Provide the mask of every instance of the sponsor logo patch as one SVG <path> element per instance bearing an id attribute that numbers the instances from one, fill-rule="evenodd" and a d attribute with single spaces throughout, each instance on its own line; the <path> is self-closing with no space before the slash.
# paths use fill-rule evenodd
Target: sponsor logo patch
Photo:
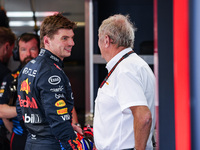
<path id="1" fill-rule="evenodd" d="M 64 94 L 55 94 L 55 98 L 60 99 L 60 98 L 64 98 Z"/>
<path id="2" fill-rule="evenodd" d="M 4 93 L 4 89 L 0 89 L 0 93 Z"/>
<path id="3" fill-rule="evenodd" d="M 66 105 L 65 101 L 64 100 L 60 100 L 56 102 L 55 105 L 57 107 L 62 107 Z"/>
<path id="4" fill-rule="evenodd" d="M 43 56 L 45 52 L 45 50 L 43 49 L 41 49 L 39 55 L 39 56 Z"/>
<path id="5" fill-rule="evenodd" d="M 25 67 L 22 73 L 25 74 L 27 74 L 29 76 L 35 77 L 36 73 L 37 75 L 37 70 L 32 70 L 31 68 Z"/>
<path id="6" fill-rule="evenodd" d="M 26 98 L 27 99 L 21 99 L 21 97 L 19 94 L 18 96 L 20 107 L 32 108 L 37 109 L 38 109 L 38 107 L 36 101 L 33 97 L 32 97 L 31 101 L 30 99 L 27 95 Z"/>
<path id="7" fill-rule="evenodd" d="M 59 86 L 58 88 L 51 88 L 50 91 L 53 92 L 59 92 L 63 91 L 64 87 L 63 89 L 63 86 Z"/>
<path id="8" fill-rule="evenodd" d="M 71 115 L 67 114 L 60 117 L 64 120 L 62 121 L 70 120 L 70 116 Z"/>
<path id="9" fill-rule="evenodd" d="M 8 82 L 2 82 L 2 86 L 5 86 L 7 83 Z"/>
<path id="10" fill-rule="evenodd" d="M 37 61 L 35 60 L 34 60 L 29 61 L 33 64 Z"/>
<path id="11" fill-rule="evenodd" d="M 57 62 L 59 62 L 59 59 L 52 55 L 49 57 Z"/>
<path id="12" fill-rule="evenodd" d="M 73 139 L 73 144 L 71 140 L 72 139 L 68 140 L 68 142 L 72 148 L 72 149 L 76 149 L 76 146 L 78 150 L 84 150 L 82 148 L 82 144 L 81 143 L 78 139 L 77 137 L 74 141 Z"/>
<path id="13" fill-rule="evenodd" d="M 28 86 L 32 83 L 29 82 L 28 84 L 28 77 L 26 80 L 22 81 L 20 91 L 25 91 L 27 95 L 30 91 L 30 86 Z"/>
<path id="14" fill-rule="evenodd" d="M 31 134 L 31 139 L 36 140 L 37 139 L 36 136 L 37 135 Z"/>
<path id="15" fill-rule="evenodd" d="M 67 114 L 68 112 L 67 108 L 65 108 L 57 110 L 57 114 L 60 115 Z"/>
<path id="16" fill-rule="evenodd" d="M 29 117 L 27 113 L 25 113 L 24 120 L 25 123 L 41 123 L 42 121 L 39 115 L 37 114 L 30 114 L 30 115 Z"/>
<path id="17" fill-rule="evenodd" d="M 74 99 L 73 94 L 72 92 L 71 95 L 71 99 Z"/>
<path id="18" fill-rule="evenodd" d="M 56 85 L 60 83 L 61 79 L 59 76 L 55 75 L 54 75 L 50 77 L 49 76 L 48 82 L 53 85 Z"/>
<path id="19" fill-rule="evenodd" d="M 19 71 L 16 72 L 18 73 L 12 74 L 11 75 L 15 78 L 17 78 L 19 75 Z"/>

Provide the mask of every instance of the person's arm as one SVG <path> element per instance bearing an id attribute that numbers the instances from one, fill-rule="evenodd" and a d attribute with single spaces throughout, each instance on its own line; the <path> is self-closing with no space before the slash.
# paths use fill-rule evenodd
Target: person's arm
<path id="1" fill-rule="evenodd" d="M 72 126 L 75 131 L 81 135 L 83 135 L 83 132 L 79 123 L 78 124 L 78 119 L 75 107 L 73 107 L 72 116 Z"/>
<path id="2" fill-rule="evenodd" d="M 73 107 L 72 116 L 72 122 L 73 124 L 77 124 L 78 123 L 78 119 L 77 114 L 75 107 Z"/>
<path id="3" fill-rule="evenodd" d="M 65 149 L 72 149 L 72 147 L 76 148 L 77 149 L 82 146 L 75 133 L 72 124 L 72 111 L 74 106 L 73 99 L 73 95 L 71 87 L 71 85 L 68 78 L 63 74 L 63 72 L 53 68 L 48 71 L 47 71 L 41 75 L 38 79 L 36 88 L 39 90 L 41 96 L 41 100 L 45 113 L 46 120 L 48 121 L 49 125 L 51 128 L 52 133 L 59 141 Z M 54 83 L 57 85 L 54 85 L 53 81 L 51 81 L 52 77 L 54 79 L 59 79 L 57 83 Z M 55 97 L 55 93 L 56 94 L 60 96 L 60 98 Z"/>
<path id="4" fill-rule="evenodd" d="M 135 144 L 135 148 L 138 150 L 145 150 L 147 141 L 149 136 L 152 122 L 152 118 L 151 113 L 148 107 L 146 106 L 132 106 L 130 108 L 134 117 L 134 128 Z"/>
<path id="5" fill-rule="evenodd" d="M 13 125 L 14 124 L 10 121 L 8 120 L 10 119 L 4 118 L 2 119 L 5 126 L 10 133 L 12 133 Z"/>
<path id="6" fill-rule="evenodd" d="M 10 106 L 6 104 L 0 104 L 0 118 L 12 118 L 17 116 L 16 107 L 14 106 Z"/>

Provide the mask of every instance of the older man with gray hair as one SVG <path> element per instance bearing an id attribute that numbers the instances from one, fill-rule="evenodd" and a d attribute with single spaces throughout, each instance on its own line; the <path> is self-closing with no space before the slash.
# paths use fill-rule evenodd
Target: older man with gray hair
<path id="1" fill-rule="evenodd" d="M 98 43 L 102 57 L 107 61 L 106 67 L 108 71 L 108 74 L 100 86 L 95 103 L 94 130 L 94 140 L 97 149 L 102 150 L 123 150 L 121 149 L 153 150 L 151 139 L 152 137 L 155 125 L 155 109 L 154 105 L 155 99 L 155 77 L 152 71 L 146 62 L 139 57 L 133 50 L 135 28 L 130 21 L 128 16 L 118 14 L 105 19 L 102 23 L 99 29 L 99 39 Z"/>

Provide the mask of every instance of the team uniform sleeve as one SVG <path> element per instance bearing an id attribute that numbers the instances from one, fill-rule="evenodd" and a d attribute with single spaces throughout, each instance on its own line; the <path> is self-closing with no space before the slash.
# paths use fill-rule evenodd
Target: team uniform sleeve
<path id="1" fill-rule="evenodd" d="M 62 145 L 65 149 L 82 149 L 82 147 L 80 141 L 78 140 L 76 135 L 72 127 L 71 122 L 72 113 L 73 105 L 73 96 L 70 83 L 62 71 L 58 70 L 59 71 L 49 71 L 42 75 L 39 79 L 37 83 L 37 88 L 39 89 L 41 101 L 45 114 L 45 116 L 51 128 L 52 132 L 55 136 L 57 140 L 59 140 Z"/>
<path id="2" fill-rule="evenodd" d="M 20 107 L 18 98 L 17 97 L 16 103 L 16 107 L 17 117 L 19 121 L 23 121 L 21 108 Z"/>
<path id="3" fill-rule="evenodd" d="M 11 87 L 9 87 L 12 81 L 13 80 L 11 75 L 9 73 L 3 80 L 0 90 L 0 104 L 8 104 L 11 96 L 9 95 L 11 95 L 10 88 Z"/>

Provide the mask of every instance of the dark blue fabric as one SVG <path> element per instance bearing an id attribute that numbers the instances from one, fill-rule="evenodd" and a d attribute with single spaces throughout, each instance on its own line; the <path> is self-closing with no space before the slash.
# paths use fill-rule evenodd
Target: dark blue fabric
<path id="1" fill-rule="evenodd" d="M 49 51 L 42 48 L 38 57 L 30 61 L 22 70 L 18 78 L 18 100 L 17 105 L 19 105 L 21 109 L 21 113 L 26 127 L 30 133 L 31 137 L 27 139 L 27 142 L 34 144 L 35 143 L 43 143 L 47 142 L 51 145 L 57 143 L 59 144 L 59 139 L 65 149 L 72 149 L 73 146 L 77 147 L 76 143 L 80 141 L 78 141 L 71 125 L 72 117 L 72 111 L 74 103 L 73 99 L 73 95 L 70 82 L 68 78 L 62 69 L 63 63 L 60 59 Z"/>
<path id="2" fill-rule="evenodd" d="M 1 61 L 0 63 L 0 69 L 1 67 L 0 72 L 0 86 L 5 76 L 11 72 Z"/>
<path id="3" fill-rule="evenodd" d="M 7 74 L 4 78 L 1 86 L 1 90 L 2 92 L 0 94 L 0 104 L 8 104 L 14 106 L 16 102 L 17 95 L 17 91 L 16 90 L 12 91 L 11 90 L 12 85 L 17 86 L 17 82 L 17 78 L 21 69 L 21 66 L 19 66 L 16 70 L 11 73 Z M 12 119 L 13 123 L 13 130 L 16 134 L 21 135 L 23 134 L 23 128 L 20 123 L 17 119 L 18 118 L 14 118 Z M 3 125 L 3 122 L 0 118 L 0 125 Z M 15 83 L 16 85 L 14 85 Z M 11 101 L 12 99 L 12 103 Z"/>

